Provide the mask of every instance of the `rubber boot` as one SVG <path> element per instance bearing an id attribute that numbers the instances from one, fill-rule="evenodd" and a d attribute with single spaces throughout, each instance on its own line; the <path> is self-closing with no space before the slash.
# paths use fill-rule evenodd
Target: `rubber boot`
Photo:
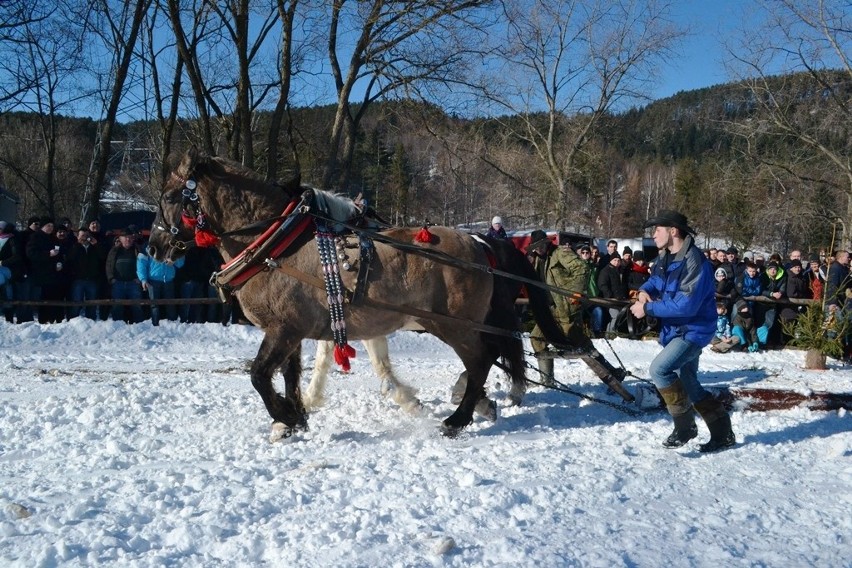
<path id="1" fill-rule="evenodd" d="M 712 437 L 707 443 L 699 445 L 699 451 L 703 453 L 707 453 L 719 451 L 735 445 L 736 441 L 735 436 L 732 429 L 730 417 L 722 403 L 712 396 L 709 396 L 694 405 L 695 410 L 699 413 L 704 420 Z"/>
<path id="2" fill-rule="evenodd" d="M 663 443 L 663 447 L 672 448 L 680 447 L 698 435 L 697 428 L 695 422 L 695 414 L 680 380 L 676 380 L 669 386 L 658 389 L 674 422 L 674 430 Z"/>
<path id="3" fill-rule="evenodd" d="M 544 386 L 549 387 L 553 387 L 557 385 L 554 373 L 554 358 L 536 356 L 537 361 L 540 374 L 539 382 Z"/>

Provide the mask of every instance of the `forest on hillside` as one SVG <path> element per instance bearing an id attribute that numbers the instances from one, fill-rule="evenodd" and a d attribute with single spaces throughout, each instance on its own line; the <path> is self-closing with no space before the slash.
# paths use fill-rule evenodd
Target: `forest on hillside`
<path id="1" fill-rule="evenodd" d="M 190 146 L 241 162 L 273 180 L 299 174 L 304 183 L 367 199 L 384 217 L 398 225 L 477 223 L 499 213 L 509 229 L 566 228 L 601 236 L 642 234 L 642 221 L 664 207 L 683 210 L 702 234 L 745 247 L 759 246 L 783 253 L 793 247 L 814 250 L 848 242 L 852 225 L 852 32 L 842 25 L 843 7 L 821 2 L 765 2 L 766 20 L 742 42 L 750 48 L 733 55 L 743 74 L 740 80 L 649 102 L 640 93 L 661 58 L 669 57 L 684 31 L 671 27 L 666 6 L 653 2 L 557 1 L 286 2 L 142 0 L 58 0 L 49 6 L 14 0 L 0 4 L 0 44 L 8 55 L 0 71 L 0 183 L 19 200 L 19 219 L 34 215 L 67 216 L 77 223 L 128 203 L 155 208 L 158 191 L 174 160 Z M 73 117 L 80 101 L 101 101 L 98 119 Z M 336 101 L 322 104 L 320 93 L 331 94 Z"/>

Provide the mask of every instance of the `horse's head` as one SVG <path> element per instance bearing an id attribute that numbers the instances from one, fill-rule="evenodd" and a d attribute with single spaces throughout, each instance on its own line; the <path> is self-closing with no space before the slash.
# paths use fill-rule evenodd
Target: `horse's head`
<path id="1" fill-rule="evenodd" d="M 199 211 L 199 198 L 197 182 L 194 176 L 196 168 L 203 160 L 196 147 L 192 147 L 184 155 L 179 165 L 164 183 L 159 200 L 159 208 L 151 229 L 149 244 L 149 252 L 157 261 L 172 262 L 184 255 L 188 246 L 194 246 L 196 229 L 193 220 Z"/>

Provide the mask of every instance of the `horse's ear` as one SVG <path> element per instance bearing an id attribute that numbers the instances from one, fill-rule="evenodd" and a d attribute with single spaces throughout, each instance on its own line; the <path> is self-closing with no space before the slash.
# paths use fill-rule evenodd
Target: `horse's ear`
<path id="1" fill-rule="evenodd" d="M 177 169 L 176 173 L 181 177 L 185 179 L 190 179 L 193 175 L 197 163 L 199 159 L 199 152 L 197 147 L 193 145 L 187 151 L 183 157 L 180 164 Z"/>

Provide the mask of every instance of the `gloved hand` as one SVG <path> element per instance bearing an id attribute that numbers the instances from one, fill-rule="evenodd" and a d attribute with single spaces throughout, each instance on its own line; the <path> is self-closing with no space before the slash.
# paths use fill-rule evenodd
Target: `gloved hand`
<path id="1" fill-rule="evenodd" d="M 753 353 L 757 352 L 759 349 L 759 345 L 758 343 L 754 343 L 748 347 L 748 352 Z"/>

